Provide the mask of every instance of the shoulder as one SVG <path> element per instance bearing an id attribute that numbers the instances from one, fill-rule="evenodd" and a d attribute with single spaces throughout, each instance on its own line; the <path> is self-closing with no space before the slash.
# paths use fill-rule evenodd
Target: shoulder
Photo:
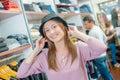
<path id="1" fill-rule="evenodd" d="M 89 34 L 92 34 L 97 32 L 98 30 L 97 26 L 95 26 L 91 28 Z"/>
<path id="2" fill-rule="evenodd" d="M 103 34 L 103 33 L 102 29 L 98 26 L 95 26 L 90 30 L 89 35 L 95 35 L 98 34 L 96 35 L 102 34 Z"/>

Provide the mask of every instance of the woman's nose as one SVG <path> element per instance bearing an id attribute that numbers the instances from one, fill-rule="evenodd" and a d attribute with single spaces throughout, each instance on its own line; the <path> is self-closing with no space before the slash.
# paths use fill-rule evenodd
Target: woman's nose
<path id="1" fill-rule="evenodd" d="M 53 34 L 54 32 L 54 30 L 52 28 L 50 31 L 50 34 Z"/>

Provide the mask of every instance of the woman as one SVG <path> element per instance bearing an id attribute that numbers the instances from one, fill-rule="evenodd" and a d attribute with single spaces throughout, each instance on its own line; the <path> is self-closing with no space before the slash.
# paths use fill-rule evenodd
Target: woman
<path id="1" fill-rule="evenodd" d="M 51 13 L 42 18 L 41 25 L 39 30 L 41 34 L 44 37 L 41 39 L 37 40 L 36 44 L 36 48 L 33 51 L 24 61 L 21 65 L 17 73 L 17 77 L 20 78 L 22 78 L 32 74 L 36 74 L 38 73 L 45 72 L 48 78 L 48 80 L 88 80 L 88 78 L 85 65 L 86 61 L 95 58 L 105 51 L 106 49 L 106 48 L 105 44 L 94 38 L 88 36 L 84 34 L 79 31 L 74 27 L 72 27 L 68 26 L 66 22 L 61 18 L 55 14 L 53 13 Z M 68 34 L 68 28 L 70 33 L 77 38 L 78 38 L 84 41 L 85 42 L 76 42 L 75 44 L 71 42 L 71 41 Z M 44 49 L 41 48 L 43 48 L 46 41 L 47 41 L 48 45 L 48 48 Z M 41 54 L 38 53 L 42 50 Z"/>
<path id="2" fill-rule="evenodd" d="M 111 25 L 112 25 L 110 21 L 106 22 L 106 28 L 105 32 L 107 36 L 107 39 L 108 45 L 111 51 L 112 58 L 114 66 L 115 67 L 120 67 L 120 64 L 118 62 L 117 64 L 116 57 L 116 52 L 115 39 L 116 31 L 115 30 L 111 30 Z"/>

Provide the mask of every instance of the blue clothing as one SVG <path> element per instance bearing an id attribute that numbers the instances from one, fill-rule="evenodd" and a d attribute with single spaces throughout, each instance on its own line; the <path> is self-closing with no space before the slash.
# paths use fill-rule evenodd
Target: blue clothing
<path id="1" fill-rule="evenodd" d="M 113 80 L 112 76 L 108 70 L 106 62 L 106 52 L 105 52 L 96 59 L 92 60 L 94 65 L 96 66 L 99 71 L 101 75 L 104 80 Z M 98 39 L 104 43 L 106 43 L 107 39 L 107 38 L 104 32 L 101 30 L 99 26 L 95 26 L 95 25 L 89 30 L 89 34 L 87 35 L 94 37 Z M 95 47 L 96 47 L 96 46 L 95 45 Z M 98 53 L 99 53 L 99 52 L 98 51 Z"/>
<path id="2" fill-rule="evenodd" d="M 92 60 L 94 65 L 96 66 L 99 71 L 101 75 L 104 79 L 105 80 L 113 80 L 112 77 L 112 76 L 108 70 L 106 63 L 106 56 Z"/>
<path id="3" fill-rule="evenodd" d="M 109 45 L 112 55 L 113 64 L 116 64 L 117 63 L 116 58 L 116 48 L 114 43 L 110 43 L 107 45 Z"/>
<path id="4" fill-rule="evenodd" d="M 89 30 L 89 34 L 88 35 L 96 38 L 97 39 L 98 39 L 104 43 L 108 42 L 107 41 L 107 37 L 103 31 L 101 30 L 99 26 L 95 26 L 95 25 Z M 101 57 L 106 56 L 106 52 L 105 52 L 98 57 L 98 58 Z"/>
<path id="5" fill-rule="evenodd" d="M 109 48 L 110 47 L 112 57 L 113 63 L 114 64 L 116 64 L 117 63 L 116 58 L 116 50 L 115 41 L 115 37 L 114 36 L 106 42 L 108 42 L 108 44 Z M 108 34 L 105 35 L 110 36 L 114 33 L 112 31 L 111 30 Z"/>

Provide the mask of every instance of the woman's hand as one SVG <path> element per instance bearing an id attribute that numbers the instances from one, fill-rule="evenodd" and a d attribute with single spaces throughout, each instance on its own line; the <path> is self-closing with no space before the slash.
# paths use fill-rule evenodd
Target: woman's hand
<path id="1" fill-rule="evenodd" d="M 44 46 L 46 41 L 48 41 L 46 39 L 41 37 L 42 38 L 39 38 L 36 42 L 36 46 L 34 50 L 34 51 L 38 53 L 42 50 Z"/>
<path id="2" fill-rule="evenodd" d="M 68 28 L 71 35 L 77 38 L 78 38 L 78 35 L 80 34 L 80 30 L 79 32 L 78 29 L 75 27 L 77 26 L 69 26 Z"/>
<path id="3" fill-rule="evenodd" d="M 76 27 L 74 26 L 68 26 L 70 34 L 75 37 L 82 40 L 82 41 L 87 42 L 89 38 L 90 37 L 82 32 L 78 31 Z"/>
<path id="4" fill-rule="evenodd" d="M 25 59 L 26 63 L 30 63 L 34 61 L 35 58 L 36 60 L 36 57 L 43 48 L 45 44 L 46 40 L 45 38 L 39 38 L 36 42 L 36 46 L 34 50 L 33 50 L 31 54 L 29 54 L 29 56 Z"/>

